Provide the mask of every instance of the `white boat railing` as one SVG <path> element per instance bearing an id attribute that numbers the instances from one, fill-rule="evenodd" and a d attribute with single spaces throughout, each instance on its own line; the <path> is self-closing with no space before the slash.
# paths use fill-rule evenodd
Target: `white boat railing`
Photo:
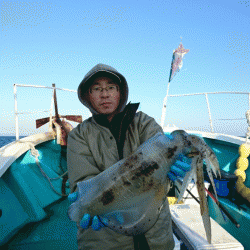
<path id="1" fill-rule="evenodd" d="M 208 97 L 208 95 L 217 94 L 233 94 L 248 95 L 249 101 L 249 105 L 248 110 L 246 113 L 246 118 L 240 118 L 243 119 L 247 119 L 248 123 L 249 123 L 248 118 L 249 120 L 250 104 L 250 92 L 229 92 L 223 91 L 221 92 L 211 92 L 197 93 L 189 94 L 171 95 L 166 95 L 165 99 L 164 97 L 162 112 L 161 121 L 161 126 L 164 130 L 164 123 L 166 115 L 166 110 L 167 98 L 170 97 L 176 97 L 191 96 L 200 95 L 204 95 L 206 99 L 208 113 L 211 132 L 212 133 L 214 133 L 214 130 L 213 125 L 211 112 Z M 250 123 L 248 129 L 247 137 L 249 137 L 250 135 Z M 229 120 L 237 120 L 235 119 L 226 119 Z"/>
<path id="2" fill-rule="evenodd" d="M 76 90 L 72 90 L 61 88 L 52 87 L 44 86 L 32 85 L 18 84 L 14 84 L 14 92 L 15 110 L 15 119 L 16 137 L 17 142 L 19 139 L 19 126 L 18 115 L 23 114 L 32 114 L 36 113 L 49 112 L 50 114 L 50 119 L 49 128 L 52 128 L 52 116 L 54 100 L 54 90 L 61 90 L 71 92 L 77 92 Z M 41 88 L 51 89 L 53 90 L 52 92 L 51 107 L 49 110 L 30 112 L 18 112 L 17 105 L 17 87 L 24 87 Z"/>

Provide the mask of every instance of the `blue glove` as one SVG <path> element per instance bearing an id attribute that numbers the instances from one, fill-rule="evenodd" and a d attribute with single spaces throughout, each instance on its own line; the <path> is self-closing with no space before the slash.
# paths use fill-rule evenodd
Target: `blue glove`
<path id="1" fill-rule="evenodd" d="M 170 171 L 167 175 L 170 180 L 175 181 L 178 177 L 182 177 L 182 178 L 187 174 L 185 173 L 191 170 L 191 159 L 183 155 L 179 155 L 179 156 L 176 161 L 171 167 Z"/>
<path id="2" fill-rule="evenodd" d="M 88 214 L 84 214 L 84 215 L 81 221 L 80 220 L 80 225 L 83 229 L 87 229 L 91 226 L 93 230 L 98 231 L 103 227 L 106 226 L 99 220 L 98 216 L 94 216 L 92 219 L 91 216 Z M 74 192 L 68 196 L 69 201 L 71 202 L 75 202 L 77 200 L 78 192 Z"/>

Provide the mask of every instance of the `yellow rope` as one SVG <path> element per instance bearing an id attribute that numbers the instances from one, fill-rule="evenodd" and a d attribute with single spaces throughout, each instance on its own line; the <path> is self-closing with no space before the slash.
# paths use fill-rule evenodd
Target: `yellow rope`
<path id="1" fill-rule="evenodd" d="M 237 168 L 237 170 L 235 170 L 235 175 L 238 176 L 238 179 L 236 183 L 236 190 L 240 193 L 242 197 L 248 200 L 249 203 L 250 201 L 250 188 L 247 188 L 244 184 L 246 178 L 246 174 L 245 171 L 248 167 L 249 164 L 248 159 L 247 159 L 250 154 L 250 144 L 244 143 L 246 144 L 242 144 L 239 148 L 239 153 L 240 157 L 238 159 L 236 164 Z"/>

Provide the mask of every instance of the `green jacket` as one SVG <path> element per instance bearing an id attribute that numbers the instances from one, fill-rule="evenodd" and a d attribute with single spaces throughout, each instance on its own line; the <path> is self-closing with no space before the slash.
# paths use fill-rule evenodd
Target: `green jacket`
<path id="1" fill-rule="evenodd" d="M 86 120 L 71 131 L 68 136 L 67 162 L 71 193 L 76 191 L 77 182 L 89 179 L 115 164 L 121 159 L 130 155 L 137 150 L 139 146 L 157 133 L 163 131 L 153 118 L 142 112 L 136 112 L 139 104 L 129 104 L 123 106 L 118 114 L 116 114 L 110 124 L 105 116 L 96 114 L 93 111 L 93 116 Z M 107 250 L 116 249 L 134 249 L 133 242 L 133 237 L 119 234 L 106 227 L 99 231 L 95 231 L 91 229 L 82 229 L 78 224 L 78 245 L 79 249 L 103 249 Z M 156 224 L 145 235 L 151 250 L 170 249 L 174 249 L 174 244 L 171 217 L 167 198 L 159 218 Z"/>

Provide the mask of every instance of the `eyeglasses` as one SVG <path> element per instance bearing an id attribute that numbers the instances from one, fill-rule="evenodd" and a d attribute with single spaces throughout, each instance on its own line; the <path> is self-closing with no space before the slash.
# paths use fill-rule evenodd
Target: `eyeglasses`
<path id="1" fill-rule="evenodd" d="M 97 87 L 92 87 L 90 90 L 91 93 L 94 94 L 100 94 L 104 89 L 108 92 L 106 93 L 112 94 L 117 93 L 115 92 L 119 91 L 119 87 L 115 85 L 109 85 L 111 86 L 107 86 L 106 88 L 99 87 L 95 86 Z"/>

